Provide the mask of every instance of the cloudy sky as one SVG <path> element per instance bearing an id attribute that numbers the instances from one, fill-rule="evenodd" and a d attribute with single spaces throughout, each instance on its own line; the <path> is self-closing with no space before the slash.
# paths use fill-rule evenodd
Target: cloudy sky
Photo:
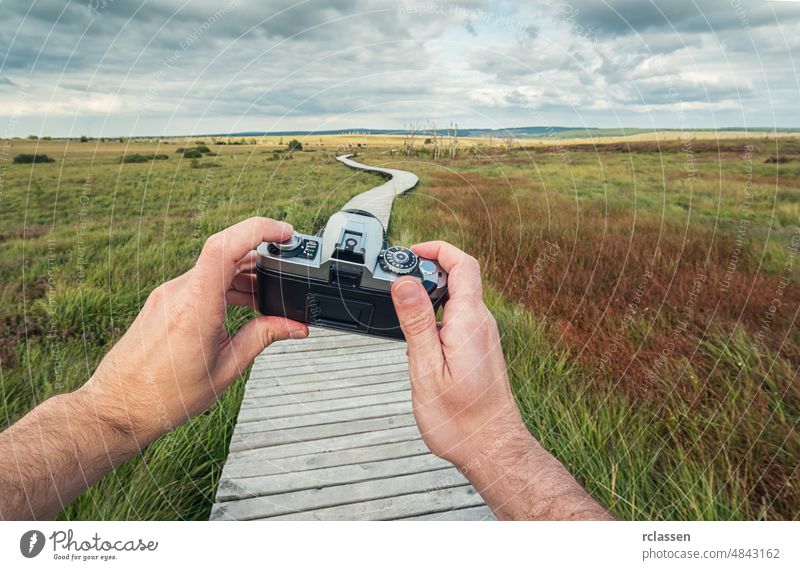
<path id="1" fill-rule="evenodd" d="M 800 2 L 757 0 L 467 0 L 460 2 L 353 0 L 0 0 L 0 136 L 53 135 L 90 136 L 185 134 L 263 130 L 322 130 L 340 128 L 400 128 L 408 121 L 458 122 L 462 127 L 565 126 L 632 127 L 800 127 Z"/>

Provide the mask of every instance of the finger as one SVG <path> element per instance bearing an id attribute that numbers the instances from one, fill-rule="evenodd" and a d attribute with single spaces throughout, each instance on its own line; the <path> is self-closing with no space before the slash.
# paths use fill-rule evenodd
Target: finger
<path id="1" fill-rule="evenodd" d="M 292 228 L 289 224 L 262 217 L 254 217 L 238 223 L 208 238 L 196 263 L 198 292 L 216 296 L 227 290 L 238 271 L 238 265 L 242 260 L 246 260 L 251 251 L 263 241 L 283 241 L 291 236 Z"/>
<path id="2" fill-rule="evenodd" d="M 259 255 L 257 251 L 251 251 L 239 262 L 237 268 L 240 273 L 251 273 L 255 271 L 257 260 Z"/>
<path id="3" fill-rule="evenodd" d="M 273 342 L 290 338 L 301 339 L 308 336 L 308 329 L 306 325 L 285 318 L 270 316 L 262 316 L 250 320 L 232 337 L 231 342 L 221 351 L 215 373 L 215 381 L 219 390 L 223 390 L 246 369 L 263 350 Z"/>
<path id="4" fill-rule="evenodd" d="M 231 286 L 231 290 L 249 293 L 255 292 L 257 289 L 257 278 L 255 274 L 249 273 L 241 273 L 233 279 Z"/>
<path id="5" fill-rule="evenodd" d="M 391 293 L 397 315 L 408 345 L 408 350 L 412 380 L 431 373 L 440 371 L 444 361 L 434 310 L 428 295 L 421 283 L 415 278 L 408 277 L 399 279 L 393 284 Z"/>
<path id="6" fill-rule="evenodd" d="M 258 307 L 257 299 L 255 294 L 251 292 L 244 292 L 232 290 L 226 291 L 226 303 L 229 305 L 241 306 L 250 308 L 257 311 Z"/>
<path id="7" fill-rule="evenodd" d="M 447 286 L 450 300 L 482 300 L 482 287 L 479 264 L 476 259 L 447 242 L 439 241 L 430 241 L 412 246 L 412 250 L 423 258 L 436 260 L 448 274 Z"/>

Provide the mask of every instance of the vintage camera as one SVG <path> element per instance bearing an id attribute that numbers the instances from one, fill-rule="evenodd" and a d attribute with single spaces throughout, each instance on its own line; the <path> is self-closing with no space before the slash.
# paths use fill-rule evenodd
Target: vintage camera
<path id="1" fill-rule="evenodd" d="M 312 325 L 399 340 L 404 339 L 391 298 L 390 290 L 393 282 L 401 276 L 410 275 L 420 280 L 428 293 L 435 309 L 445 302 L 447 275 L 435 261 L 420 258 L 409 249 L 398 246 L 388 247 L 382 223 L 369 212 L 358 210 L 343 210 L 333 215 L 317 236 L 296 233 L 287 241 L 280 243 L 262 243 L 257 249 L 259 255 L 257 265 L 259 308 L 263 314 L 284 317 Z"/>

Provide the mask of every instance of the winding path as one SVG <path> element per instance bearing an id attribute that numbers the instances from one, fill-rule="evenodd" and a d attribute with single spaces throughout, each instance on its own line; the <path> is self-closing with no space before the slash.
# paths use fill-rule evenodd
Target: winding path
<path id="1" fill-rule="evenodd" d="M 357 195 L 344 205 L 343 209 L 359 209 L 368 211 L 377 217 L 382 222 L 384 229 L 388 227 L 392 204 L 395 197 L 409 191 L 415 187 L 419 180 L 417 176 L 410 172 L 401 170 L 381 168 L 362 164 L 351 159 L 351 155 L 342 155 L 336 158 L 344 164 L 352 168 L 378 173 L 389 177 L 389 180 L 382 185 Z"/>
<path id="2" fill-rule="evenodd" d="M 308 340 L 282 342 L 268 348 L 256 360 L 252 369 L 211 514 L 211 520 L 293 519 L 298 520 L 389 520 L 393 519 L 440 520 L 493 520 L 493 514 L 462 474 L 447 462 L 431 454 L 421 438 L 413 417 L 404 343 L 316 328 L 312 328 Z M 353 198 L 343 207 L 370 211 L 387 227 L 394 197 L 413 188 L 419 180 L 412 172 L 366 166 L 344 155 L 336 158 L 349 167 L 380 173 L 390 177 L 386 183 Z"/>

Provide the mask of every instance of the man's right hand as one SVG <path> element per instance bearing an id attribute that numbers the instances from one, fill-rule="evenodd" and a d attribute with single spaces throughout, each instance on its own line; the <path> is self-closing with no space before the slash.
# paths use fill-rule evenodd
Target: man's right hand
<path id="1" fill-rule="evenodd" d="M 392 289 L 394 304 L 407 341 L 414 412 L 424 439 L 434 453 L 465 469 L 474 462 L 476 451 L 498 444 L 491 439 L 527 433 L 510 391 L 505 360 L 495 319 L 483 302 L 480 272 L 477 260 L 448 243 L 437 241 L 417 245 L 412 248 L 420 257 L 437 260 L 448 274 L 449 299 L 444 308 L 441 328 L 437 326 L 435 314 L 427 293 L 417 279 L 407 277 L 396 280 Z"/>
<path id="2" fill-rule="evenodd" d="M 437 326 L 434 309 L 420 281 L 410 277 L 399 278 L 392 287 L 393 302 L 407 342 L 414 414 L 424 440 L 432 452 L 450 461 L 464 473 L 500 519 L 610 519 L 609 513 L 587 494 L 563 466 L 532 437 L 525 426 L 512 395 L 496 322 L 483 301 L 479 265 L 475 259 L 449 244 L 437 241 L 420 244 L 411 248 L 421 257 L 437 260 L 448 273 L 449 299 L 444 308 L 441 326 Z"/>

